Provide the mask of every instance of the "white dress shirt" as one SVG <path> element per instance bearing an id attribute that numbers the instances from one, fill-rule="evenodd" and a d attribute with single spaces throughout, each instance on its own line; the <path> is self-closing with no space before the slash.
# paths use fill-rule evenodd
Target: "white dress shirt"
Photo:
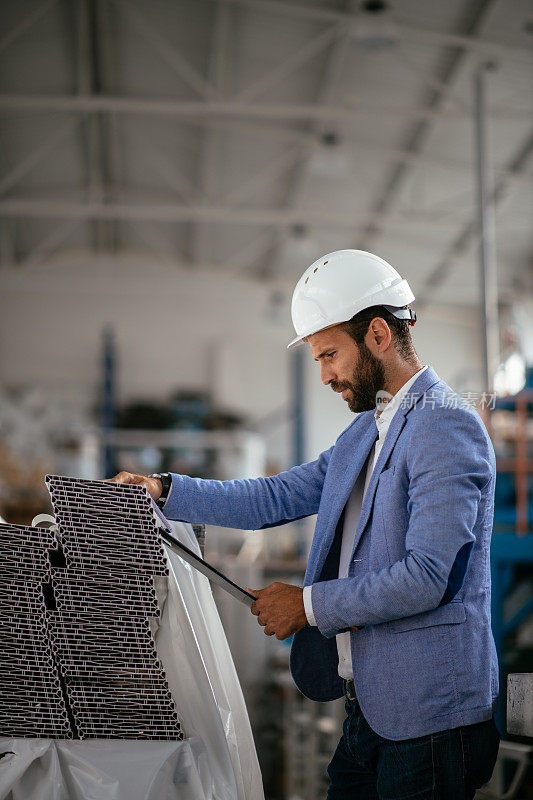
<path id="1" fill-rule="evenodd" d="M 376 408 L 375 415 L 378 437 L 355 483 L 345 508 L 338 577 L 342 579 L 347 578 L 353 550 L 355 535 L 364 496 L 373 471 L 391 423 L 405 396 L 417 378 L 427 369 L 427 364 L 413 375 L 397 392 L 381 411 Z M 350 632 L 337 634 L 336 639 L 339 658 L 339 675 L 346 680 L 353 679 L 353 671 L 350 640 Z M 312 607 L 311 591 L 312 587 L 308 586 L 303 588 L 303 598 L 306 616 L 310 625 L 317 626 Z"/>

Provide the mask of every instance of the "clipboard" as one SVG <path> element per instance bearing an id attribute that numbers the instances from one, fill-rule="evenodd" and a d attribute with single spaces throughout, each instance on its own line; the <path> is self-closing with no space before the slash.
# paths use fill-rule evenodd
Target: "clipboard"
<path id="1" fill-rule="evenodd" d="M 174 535 L 169 522 L 154 501 L 152 501 L 153 509 L 157 517 L 162 539 L 175 553 L 209 579 L 209 580 L 222 588 L 235 598 L 250 608 L 257 598 L 239 586 L 220 571 L 199 556 L 193 551 L 179 541 Z"/>

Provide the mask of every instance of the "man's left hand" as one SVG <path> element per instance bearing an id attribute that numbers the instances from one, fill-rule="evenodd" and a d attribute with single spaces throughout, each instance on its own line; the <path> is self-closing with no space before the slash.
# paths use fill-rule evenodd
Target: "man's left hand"
<path id="1" fill-rule="evenodd" d="M 256 596 L 257 600 L 252 604 L 251 611 L 258 619 L 259 624 L 264 627 L 264 633 L 270 636 L 274 635 L 281 640 L 287 638 L 307 624 L 307 620 L 303 600 L 303 591 L 301 587 L 278 582 L 274 582 L 265 588 L 260 590 L 247 589 L 247 591 Z"/>

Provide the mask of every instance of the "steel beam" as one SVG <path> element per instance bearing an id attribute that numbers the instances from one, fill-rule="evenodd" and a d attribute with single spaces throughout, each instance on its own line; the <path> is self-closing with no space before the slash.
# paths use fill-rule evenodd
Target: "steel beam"
<path id="1" fill-rule="evenodd" d="M 129 127 L 128 133 L 137 143 L 142 150 L 143 155 L 153 168 L 161 180 L 187 204 L 193 204 L 206 198 L 177 167 L 176 163 L 166 156 L 160 151 L 155 149 L 154 145 L 143 136 L 132 126 Z"/>
<path id="2" fill-rule="evenodd" d="M 101 62 L 102 34 L 100 24 L 98 0 L 78 0 L 78 90 L 82 95 L 93 94 L 97 96 L 103 89 L 102 66 Z M 105 118 L 102 113 L 85 115 L 88 173 L 87 184 L 88 202 L 100 204 L 108 201 L 107 188 L 109 184 L 109 169 L 106 137 L 104 132 Z M 100 218 L 93 218 L 92 230 L 93 246 L 95 251 L 105 250 L 107 245 L 107 229 Z"/>
<path id="3" fill-rule="evenodd" d="M 35 94 L 25 95 L 0 93 L 0 112 L 18 111 L 49 112 L 85 112 L 89 113 L 110 112 L 121 114 L 163 116 L 201 119 L 206 118 L 245 118 L 263 120 L 321 120 L 330 122 L 351 120 L 359 113 L 410 120 L 437 119 L 446 116 L 446 120 L 464 122 L 468 114 L 425 108 L 413 109 L 385 106 L 368 102 L 354 101 L 352 105 L 328 105 L 268 103 L 238 103 L 230 100 L 201 102 L 184 100 L 137 98 L 105 94 L 95 95 L 49 95 Z M 491 118 L 509 121 L 530 121 L 530 112 L 499 108 L 491 111 Z"/>
<path id="4" fill-rule="evenodd" d="M 474 79 L 475 106 L 476 175 L 478 210 L 478 230 L 480 269 L 480 302 L 482 325 L 480 333 L 483 364 L 483 388 L 487 393 L 492 391 L 494 378 L 499 362 L 498 286 L 497 280 L 494 206 L 490 199 L 486 119 L 486 92 L 485 81 L 487 70 L 483 65 L 477 70 Z"/>
<path id="5" fill-rule="evenodd" d="M 309 61 L 330 45 L 337 35 L 337 27 L 333 26 L 315 36 L 289 57 L 275 66 L 272 70 L 251 85 L 244 89 L 232 98 L 234 102 L 249 102 L 273 86 L 280 83 L 286 77 Z"/>
<path id="6" fill-rule="evenodd" d="M 455 33 L 440 32 L 417 26 L 402 19 L 392 12 L 390 16 L 393 26 L 393 30 L 400 39 L 410 40 L 422 43 L 446 47 L 458 47 L 488 57 L 498 58 L 502 57 L 525 61 L 532 63 L 533 59 L 530 51 L 526 49 L 491 41 L 472 34 L 463 35 Z M 273 15 L 283 15 L 313 21 L 333 24 L 337 23 L 343 26 L 351 26 L 353 21 L 350 13 L 332 10 L 323 6 L 289 3 L 282 0 L 219 0 L 230 5 L 237 5 Z M 352 36 L 357 34 L 352 28 Z"/>
<path id="7" fill-rule="evenodd" d="M 121 141 L 121 129 L 119 117 L 112 115 L 106 115 L 102 121 L 101 131 L 104 138 L 106 155 L 104 167 L 105 190 L 113 194 L 110 198 L 121 203 L 124 183 L 124 148 Z M 118 31 L 118 20 L 115 7 L 110 3 L 100 1 L 100 31 L 102 39 L 100 57 L 107 85 L 116 86 L 118 82 L 118 59 L 117 55 Z M 120 235 L 119 226 L 116 222 L 108 226 L 106 246 L 114 252 L 118 252 Z"/>
<path id="8" fill-rule="evenodd" d="M 226 205 L 234 207 L 245 201 L 253 192 L 265 184 L 282 176 L 293 167 L 296 160 L 301 154 L 301 147 L 294 145 L 270 161 L 247 180 L 244 181 L 234 189 L 225 194 L 220 200 Z"/>
<path id="9" fill-rule="evenodd" d="M 54 226 L 32 250 L 20 264 L 21 267 L 32 267 L 42 264 L 50 255 L 54 254 L 80 222 L 78 219 L 68 219 L 55 226 Z"/>
<path id="10" fill-rule="evenodd" d="M 272 230 L 268 228 L 262 231 L 244 246 L 240 248 L 224 261 L 220 266 L 224 268 L 228 267 L 236 271 L 244 271 L 249 272 L 250 268 L 261 258 L 264 258 L 272 245 Z"/>
<path id="11" fill-rule="evenodd" d="M 437 79 L 441 88 L 430 89 L 422 106 L 421 111 L 431 112 L 431 116 L 424 116 L 415 122 L 405 141 L 404 149 L 413 154 L 420 153 L 426 144 L 436 122 L 444 111 L 449 121 L 451 112 L 445 109 L 445 104 L 454 81 L 458 79 L 461 67 L 464 63 L 466 53 L 465 49 L 457 49 L 451 59 L 448 52 L 442 53 L 436 74 L 430 77 Z M 388 216 L 401 189 L 410 173 L 409 164 L 403 157 L 392 169 L 380 193 L 369 212 L 365 226 L 366 233 L 355 245 L 361 250 L 372 250 L 375 246 L 375 240 L 387 223 Z M 462 23 L 463 32 L 473 34 L 479 31 L 490 10 L 496 0 L 477 0 L 475 10 L 469 9 Z"/>
<path id="12" fill-rule="evenodd" d="M 477 218 L 474 214 L 464 225 L 435 267 L 428 273 L 421 290 L 418 294 L 416 304 L 418 310 L 433 302 L 437 290 L 445 281 L 449 275 L 457 257 L 461 256 L 478 238 L 478 225 Z M 488 201 L 495 212 L 509 195 L 508 189 L 513 174 L 518 174 L 524 170 L 533 155 L 533 131 L 531 131 L 507 164 L 505 175 L 495 182 L 494 189 L 490 193 Z"/>
<path id="13" fill-rule="evenodd" d="M 344 148 L 355 153 L 360 152 L 370 153 L 379 157 L 381 161 L 385 160 L 402 161 L 415 166 L 423 166 L 448 172 L 467 173 L 471 168 L 471 161 L 445 158 L 433 155 L 429 156 L 420 152 L 414 152 L 406 148 L 387 146 L 360 139 L 350 139 L 343 142 Z M 533 181 L 533 174 L 519 175 L 508 171 L 506 164 L 498 164 L 493 167 L 495 175 L 508 178 L 514 182 L 522 180 L 530 186 Z"/>
<path id="14" fill-rule="evenodd" d="M 70 135 L 79 123 L 79 118 L 75 118 L 67 121 L 57 130 L 34 150 L 2 177 L 0 181 L 0 195 L 5 194 L 23 178 L 33 170 L 44 159 L 46 155 Z"/>
<path id="15" fill-rule="evenodd" d="M 343 69 L 348 50 L 351 45 L 351 28 L 357 16 L 357 10 L 354 11 L 347 22 L 342 27 L 338 22 L 335 28 L 336 38 L 330 48 L 322 76 L 317 98 L 317 108 L 325 107 L 331 103 Z M 306 180 L 312 160 L 313 153 L 319 149 L 318 140 L 324 129 L 324 123 L 332 124 L 332 120 L 327 118 L 321 121 L 317 120 L 311 122 L 310 132 L 316 139 L 315 147 L 303 147 L 300 152 L 299 158 L 294 170 L 290 174 L 284 204 L 286 208 L 294 208 L 301 205 Z M 274 241 L 270 259 L 264 263 L 262 273 L 263 277 L 269 273 L 281 259 L 281 252 L 286 237 L 281 233 Z M 352 1 L 352 8 L 356 8 Z"/>
<path id="16" fill-rule="evenodd" d="M 119 7 L 141 37 L 152 46 L 154 50 L 160 57 L 186 85 L 202 97 L 206 99 L 215 99 L 216 91 L 212 86 L 183 56 L 152 24 L 148 17 L 142 13 L 129 2 L 125 0 L 111 0 Z"/>
<path id="17" fill-rule="evenodd" d="M 231 19 L 233 11 L 228 5 L 217 3 L 214 13 L 211 41 L 209 69 L 209 79 L 214 87 L 217 100 L 223 100 L 230 91 L 228 66 L 231 52 Z M 198 182 L 204 199 L 209 203 L 214 203 L 220 190 L 219 162 L 218 163 L 221 140 L 221 132 L 210 125 L 210 120 L 205 120 L 202 129 L 203 138 L 201 152 L 199 157 Z M 198 263 L 212 260 L 212 229 L 199 224 L 193 224 L 190 230 L 190 246 L 193 262 Z"/>
<path id="18" fill-rule="evenodd" d="M 0 220 L 0 263 L 3 265 L 13 263 L 15 263 L 14 238 L 13 225 L 5 218 L 0 219 Z"/>
<path id="19" fill-rule="evenodd" d="M 131 229 L 133 234 L 138 236 L 147 246 L 152 253 L 160 260 L 165 261 L 172 261 L 177 259 L 181 259 L 183 264 L 187 262 L 182 255 L 177 253 L 175 245 L 161 232 L 161 226 L 157 226 L 153 224 L 148 225 L 142 221 L 135 221 L 136 224 L 128 223 Z"/>
<path id="20" fill-rule="evenodd" d="M 58 0 L 46 0 L 42 3 L 30 13 L 17 25 L 13 28 L 0 39 L 0 54 L 8 47 L 42 18 L 55 4 Z M 22 9 L 24 7 L 21 3 Z"/>
<path id="21" fill-rule="evenodd" d="M 269 225 L 285 227 L 297 224 L 308 225 L 313 224 L 327 226 L 333 229 L 353 228 L 353 217 L 339 214 L 299 208 L 291 209 L 277 209 L 245 207 L 229 208 L 224 206 L 190 205 L 192 206 L 164 203 L 143 204 L 123 203 L 79 202 L 68 200 L 36 200 L 28 198 L 8 198 L 0 201 L 0 213 L 10 217 L 110 220 L 142 220 L 158 222 L 210 222 L 245 225 Z M 431 225 L 437 228 L 455 230 L 457 223 L 452 220 L 436 219 L 431 220 Z M 409 222 L 407 215 L 399 215 L 390 221 L 397 224 L 402 230 Z M 420 215 L 409 214 L 415 224 L 420 219 Z M 427 224 L 427 214 L 421 217 Z"/>

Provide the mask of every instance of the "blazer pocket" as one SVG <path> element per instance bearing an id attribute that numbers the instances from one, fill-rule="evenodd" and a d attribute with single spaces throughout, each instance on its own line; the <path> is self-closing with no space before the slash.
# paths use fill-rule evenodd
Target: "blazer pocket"
<path id="1" fill-rule="evenodd" d="M 446 624 L 458 624 L 466 621 L 466 611 L 464 605 L 461 601 L 453 601 L 430 611 L 389 622 L 389 630 L 394 633 Z"/>
<path id="2" fill-rule="evenodd" d="M 386 483 L 395 473 L 396 465 L 392 465 L 394 466 L 388 467 L 380 472 L 378 479 L 378 484 L 382 483 Z"/>

